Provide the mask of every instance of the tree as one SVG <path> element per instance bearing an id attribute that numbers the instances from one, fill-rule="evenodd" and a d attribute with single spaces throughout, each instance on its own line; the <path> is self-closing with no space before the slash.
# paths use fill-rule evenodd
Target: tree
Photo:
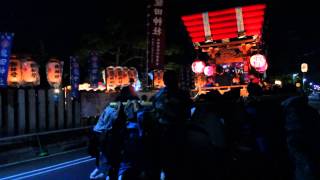
<path id="1" fill-rule="evenodd" d="M 105 24 L 105 29 L 100 33 L 92 33 L 83 35 L 82 40 L 82 47 L 77 53 L 80 57 L 80 59 L 86 59 L 86 58 L 91 50 L 97 51 L 109 65 L 121 66 L 125 66 L 130 62 L 134 60 L 145 59 L 146 38 L 143 32 L 139 32 L 139 28 L 129 28 L 126 23 L 118 20 L 108 19 Z"/>

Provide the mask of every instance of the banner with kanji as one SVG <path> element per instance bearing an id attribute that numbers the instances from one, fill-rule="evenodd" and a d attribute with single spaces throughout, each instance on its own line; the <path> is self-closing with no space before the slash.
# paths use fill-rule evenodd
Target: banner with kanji
<path id="1" fill-rule="evenodd" d="M 8 68 L 10 59 L 12 43 L 13 38 L 13 34 L 11 33 L 0 33 L 0 87 L 4 88 L 8 87 L 7 86 Z"/>
<path id="2" fill-rule="evenodd" d="M 70 59 L 70 75 L 71 91 L 70 96 L 74 98 L 78 98 L 79 96 L 79 91 L 80 75 L 80 69 L 79 64 L 77 60 L 77 57 L 71 56 Z"/>
<path id="3" fill-rule="evenodd" d="M 164 65 L 165 36 L 165 29 L 164 25 L 165 19 L 165 0 L 150 0 L 150 2 L 148 12 L 148 46 L 149 58 L 148 56 L 149 62 L 149 68 L 154 69 L 163 69 Z"/>
<path id="4" fill-rule="evenodd" d="M 90 87 L 92 88 L 96 88 L 98 87 L 99 75 L 100 75 L 99 68 L 99 58 L 97 52 L 93 51 L 90 53 L 89 64 L 89 75 Z"/>

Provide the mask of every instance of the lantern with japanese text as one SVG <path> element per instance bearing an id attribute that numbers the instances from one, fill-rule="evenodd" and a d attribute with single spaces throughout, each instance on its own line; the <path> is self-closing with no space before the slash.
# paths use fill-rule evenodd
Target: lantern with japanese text
<path id="1" fill-rule="evenodd" d="M 123 67 L 122 72 L 122 83 L 124 86 L 129 85 L 129 78 L 128 71 L 129 71 L 128 67 Z"/>
<path id="2" fill-rule="evenodd" d="M 204 74 L 207 76 L 212 76 L 216 73 L 215 70 L 216 72 L 215 66 L 211 65 L 212 66 L 206 66 L 204 69 Z"/>
<path id="3" fill-rule="evenodd" d="M 115 74 L 114 72 L 115 78 L 115 82 L 116 86 L 122 86 L 122 81 L 123 73 L 122 72 L 123 68 L 119 66 L 118 66 L 116 67 L 115 68 Z"/>
<path id="4" fill-rule="evenodd" d="M 15 56 L 11 56 L 9 64 L 8 73 L 8 78 L 7 80 L 8 86 L 15 87 L 19 87 L 22 83 L 21 63 L 21 61 Z"/>
<path id="5" fill-rule="evenodd" d="M 163 79 L 164 71 L 162 70 L 154 70 L 154 77 L 153 79 L 154 87 L 159 89 L 160 88 L 164 87 L 165 86 L 164 83 Z"/>
<path id="6" fill-rule="evenodd" d="M 253 55 L 250 59 L 250 65 L 255 68 L 258 72 L 262 72 L 266 71 L 268 67 L 265 56 L 264 56 L 260 54 L 255 54 L 257 55 Z"/>
<path id="7" fill-rule="evenodd" d="M 40 84 L 40 81 L 39 68 L 37 63 L 30 59 L 25 60 L 27 61 L 22 62 L 22 80 L 24 85 L 29 86 L 36 86 Z"/>
<path id="8" fill-rule="evenodd" d="M 62 66 L 61 62 L 57 59 L 50 59 L 46 66 L 47 79 L 49 84 L 53 87 L 55 88 L 59 88 L 61 84 L 62 78 Z"/>
<path id="9" fill-rule="evenodd" d="M 193 62 L 192 65 L 192 71 L 197 74 L 199 73 L 203 73 L 205 67 L 205 63 L 203 61 L 197 60 Z"/>
<path id="10" fill-rule="evenodd" d="M 107 90 L 112 90 L 116 87 L 115 82 L 114 68 L 113 66 L 109 66 L 108 68 L 107 66 L 106 73 L 106 78 L 107 86 Z"/>
<path id="11" fill-rule="evenodd" d="M 136 69 L 137 68 L 131 67 L 129 69 L 129 74 L 128 72 L 129 76 L 129 79 L 132 79 L 130 78 L 134 79 L 134 82 L 136 82 L 138 78 L 138 73 Z"/>

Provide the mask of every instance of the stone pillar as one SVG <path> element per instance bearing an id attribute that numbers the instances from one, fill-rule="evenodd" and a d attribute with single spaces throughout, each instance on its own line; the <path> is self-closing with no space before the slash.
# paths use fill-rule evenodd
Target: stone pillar
<path id="1" fill-rule="evenodd" d="M 42 131 L 46 131 L 46 124 L 47 126 L 46 121 L 46 97 L 45 90 L 41 89 L 42 90 L 38 90 L 38 117 L 39 125 L 39 129 L 40 133 Z"/>
<path id="2" fill-rule="evenodd" d="M 49 130 L 54 130 L 55 128 L 55 106 L 54 97 L 54 93 L 53 89 L 49 89 L 48 92 L 48 116 Z"/>
<path id="3" fill-rule="evenodd" d="M 29 119 L 29 131 L 30 133 L 35 132 L 36 132 L 37 129 L 35 128 L 37 127 L 36 124 L 36 97 L 35 90 L 33 89 L 29 89 L 28 92 L 28 105 L 29 111 L 28 115 Z"/>
<path id="4" fill-rule="evenodd" d="M 9 136 L 11 136 L 15 134 L 15 123 L 14 118 L 15 120 L 14 107 L 15 104 L 14 99 L 14 90 L 12 89 L 8 89 L 7 98 L 7 132 Z"/>
<path id="5" fill-rule="evenodd" d="M 19 89 L 18 92 L 18 133 L 21 134 L 27 133 L 26 132 L 26 111 L 25 94 L 25 90 L 23 89 Z"/>
<path id="6" fill-rule="evenodd" d="M 58 127 L 59 129 L 63 129 L 64 127 L 64 93 L 60 93 L 59 95 L 58 110 Z"/>

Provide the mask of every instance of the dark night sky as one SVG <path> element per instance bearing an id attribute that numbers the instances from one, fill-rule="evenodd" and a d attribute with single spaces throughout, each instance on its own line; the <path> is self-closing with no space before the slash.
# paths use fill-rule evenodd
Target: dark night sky
<path id="1" fill-rule="evenodd" d="M 93 32 L 99 32 L 103 33 L 104 22 L 107 17 L 115 17 L 125 21 L 133 26 L 140 26 L 144 28 L 146 19 L 145 8 L 146 0 L 126 0 L 109 2 L 105 0 L 75 1 L 62 1 L 54 0 L 40 1 L 30 0 L 26 1 L 16 0 L 2 2 L 0 14 L 0 31 L 8 31 L 15 32 L 14 48 L 13 53 L 28 53 L 35 54 L 39 53 L 41 41 L 43 43 L 46 51 L 49 55 L 65 57 L 71 54 L 82 45 L 80 43 L 80 38 L 82 34 Z M 268 49 L 271 72 L 286 72 L 300 69 L 299 65 L 303 61 L 309 62 L 312 66 L 311 71 L 315 73 L 320 70 L 320 55 L 319 34 L 320 30 L 318 21 L 320 14 L 315 5 L 305 1 L 294 4 L 294 1 L 278 3 L 280 0 L 267 1 L 267 0 L 202 0 L 169 0 L 167 24 L 167 44 L 173 43 L 180 44 L 189 51 L 191 46 L 190 42 L 179 18 L 183 14 L 187 14 L 205 11 L 261 2 L 267 2 L 268 7 L 266 23 L 268 27 L 264 33 Z"/>

